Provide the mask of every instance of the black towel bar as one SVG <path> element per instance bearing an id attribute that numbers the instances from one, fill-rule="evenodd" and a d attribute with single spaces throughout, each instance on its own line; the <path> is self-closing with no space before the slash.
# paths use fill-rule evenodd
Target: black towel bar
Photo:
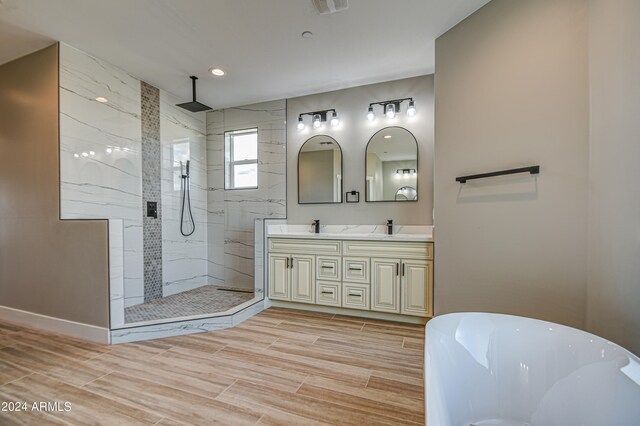
<path id="1" fill-rule="evenodd" d="M 540 174 L 540 166 L 538 165 L 532 166 L 492 172 L 479 174 L 456 177 L 456 181 L 462 183 L 466 183 L 467 180 L 477 179 L 497 176 L 521 173 Z"/>

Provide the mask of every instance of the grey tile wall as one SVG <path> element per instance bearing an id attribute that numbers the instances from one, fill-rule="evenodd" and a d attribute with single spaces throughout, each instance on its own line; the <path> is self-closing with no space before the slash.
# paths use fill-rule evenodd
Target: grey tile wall
<path id="1" fill-rule="evenodd" d="M 142 170 L 143 227 L 144 275 L 144 303 L 162 298 L 163 294 L 162 265 L 162 237 L 161 206 L 161 155 L 160 132 L 160 94 L 159 89 L 141 81 Z M 157 202 L 158 218 L 146 217 L 148 201 Z"/>

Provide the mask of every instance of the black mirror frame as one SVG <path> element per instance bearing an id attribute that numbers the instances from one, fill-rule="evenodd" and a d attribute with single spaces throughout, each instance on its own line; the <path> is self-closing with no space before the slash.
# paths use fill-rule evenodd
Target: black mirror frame
<path id="1" fill-rule="evenodd" d="M 374 133 L 369 140 L 366 146 L 365 151 L 364 172 L 365 170 L 365 202 L 396 202 L 400 203 L 415 202 L 419 202 L 419 182 L 420 178 L 419 155 L 419 145 L 417 139 L 413 133 L 407 129 L 403 127 L 399 126 L 389 126 L 381 129 Z M 370 195 L 367 180 L 367 157 L 369 145 L 375 136 L 379 133 L 386 130 L 390 129 L 395 128 L 402 129 L 408 132 L 413 138 L 416 145 L 416 188 L 415 186 L 416 194 L 416 199 L 403 201 L 397 200 L 369 200 Z"/>
<path id="2" fill-rule="evenodd" d="M 301 146 L 298 152 L 297 161 L 297 194 L 298 198 L 297 201 L 299 205 L 327 204 L 341 204 L 344 202 L 342 192 L 343 194 L 344 182 L 344 157 L 343 152 L 341 146 L 335 138 L 325 134 L 321 134 L 312 136 L 305 141 Z M 340 150 L 341 162 L 341 167 L 340 171 L 341 177 L 339 193 L 340 195 L 340 201 L 334 202 L 300 202 L 300 155 L 304 146 L 308 142 L 313 138 L 319 136 L 327 137 L 332 140 L 337 145 Z"/>

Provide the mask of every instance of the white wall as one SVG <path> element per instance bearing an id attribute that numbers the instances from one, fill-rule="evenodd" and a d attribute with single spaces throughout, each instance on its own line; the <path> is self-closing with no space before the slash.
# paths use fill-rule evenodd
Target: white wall
<path id="1" fill-rule="evenodd" d="M 590 131 L 589 266 L 587 325 L 589 330 L 613 340 L 640 355 L 640 166 L 640 79 L 640 3 L 636 0 L 591 0 L 589 6 Z"/>
<path id="2" fill-rule="evenodd" d="M 320 219 L 322 224 L 385 224 L 387 219 L 393 219 L 396 224 L 432 225 L 433 191 L 433 75 L 423 76 L 288 99 L 287 104 L 287 217 L 289 224 L 309 224 L 315 219 Z M 365 152 L 368 141 L 376 132 L 387 126 L 401 126 L 413 133 L 419 144 L 419 201 L 415 203 L 365 203 Z M 332 137 L 341 145 L 343 156 L 343 200 L 344 192 L 355 190 L 360 192 L 360 203 L 324 204 L 298 204 L 297 189 L 297 161 L 299 149 L 308 138 L 321 133 Z M 403 112 L 391 121 L 382 115 L 380 105 L 376 111 L 378 115 L 374 123 L 365 119 L 369 103 L 401 98 L 414 97 L 418 113 L 414 118 L 405 115 L 407 103 L 402 104 Z M 341 124 L 337 129 L 326 126 L 318 130 L 311 129 L 310 118 L 306 116 L 307 128 L 303 132 L 296 129 L 299 113 L 335 108 L 341 120 Z"/>
<path id="3" fill-rule="evenodd" d="M 494 0 L 436 40 L 436 85 L 435 266 L 435 314 L 467 310 L 509 313 L 544 319 L 584 328 L 587 284 L 587 188 L 589 127 L 587 49 L 587 3 L 581 0 L 548 0 L 528 1 Z M 541 165 L 541 173 L 537 178 L 521 175 L 460 184 L 454 181 L 457 176 L 536 164 Z"/>

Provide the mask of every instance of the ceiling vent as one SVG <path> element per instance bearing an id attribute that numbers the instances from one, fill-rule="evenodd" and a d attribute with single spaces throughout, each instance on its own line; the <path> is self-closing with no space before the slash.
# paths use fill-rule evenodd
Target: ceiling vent
<path id="1" fill-rule="evenodd" d="M 312 0 L 313 5 L 319 14 L 323 15 L 336 13 L 345 10 L 349 7 L 348 2 L 350 0 Z"/>

